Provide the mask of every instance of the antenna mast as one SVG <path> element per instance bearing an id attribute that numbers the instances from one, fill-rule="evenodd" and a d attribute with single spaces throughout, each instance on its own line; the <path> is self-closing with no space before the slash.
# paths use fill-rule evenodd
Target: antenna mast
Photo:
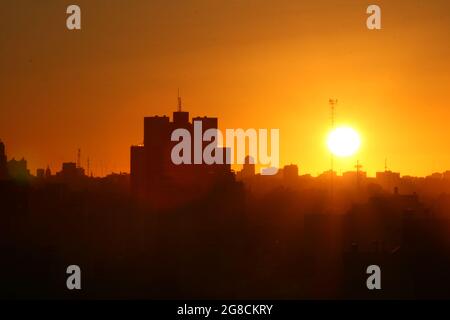
<path id="1" fill-rule="evenodd" d="M 338 100 L 336 99 L 329 99 L 329 102 L 331 114 L 331 128 L 334 129 L 335 125 L 335 109 L 338 102 Z"/>
<path id="2" fill-rule="evenodd" d="M 338 100 L 336 99 L 329 99 L 330 110 L 331 120 L 331 130 L 334 130 L 335 128 L 335 111 Z M 334 157 L 332 153 L 331 154 L 331 175 L 333 174 L 334 166 Z"/>
<path id="3" fill-rule="evenodd" d="M 360 173 L 363 166 L 360 163 L 358 159 L 355 166 L 356 170 L 357 187 L 359 188 L 360 186 Z"/>
<path id="4" fill-rule="evenodd" d="M 178 112 L 181 112 L 182 110 L 182 101 L 180 96 L 180 92 L 178 88 Z"/>

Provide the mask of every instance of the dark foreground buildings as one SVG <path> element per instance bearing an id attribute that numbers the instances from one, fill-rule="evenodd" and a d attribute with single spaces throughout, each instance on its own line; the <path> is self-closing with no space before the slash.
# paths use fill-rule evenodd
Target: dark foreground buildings
<path id="1" fill-rule="evenodd" d="M 233 183 L 234 177 L 230 165 L 225 163 L 227 148 L 220 150 L 224 156 L 223 164 L 174 164 L 171 158 L 172 148 L 180 142 L 171 140 L 172 132 L 177 129 L 185 129 L 191 134 L 191 158 L 194 159 L 194 122 L 201 124 L 202 132 L 211 129 L 218 129 L 218 119 L 209 117 L 196 117 L 189 121 L 189 113 L 181 110 L 181 103 L 178 111 L 173 113 L 173 122 L 166 116 L 144 117 L 144 144 L 131 146 L 130 176 L 131 190 L 133 196 L 156 207 L 165 207 L 183 203 L 198 198 L 218 186 L 229 183 Z M 208 143 L 201 141 L 203 150 Z M 216 151 L 219 149 L 215 140 Z M 197 134 L 196 139 L 201 139 Z"/>
<path id="2" fill-rule="evenodd" d="M 450 176 L 447 172 L 423 178 L 407 177 L 386 170 L 375 178 L 367 177 L 359 170 L 338 176 L 326 173 L 321 176 L 300 175 L 297 165 L 287 165 L 274 176 L 257 175 L 251 159 L 247 158 L 244 168 L 235 178 L 228 165 L 174 165 L 169 154 L 175 143 L 169 137 L 175 128 L 184 128 L 192 135 L 194 121 L 200 121 L 204 128 L 217 128 L 217 118 L 194 118 L 190 122 L 188 112 L 174 112 L 173 121 L 166 117 L 149 117 L 144 120 L 144 145 L 131 147 L 131 183 L 133 199 L 129 197 L 128 174 L 117 174 L 102 178 L 88 176 L 77 163 L 64 163 L 60 172 L 52 175 L 49 169 L 23 183 L 16 174 L 10 175 L 4 146 L 0 144 L 0 172 L 9 177 L 0 179 L 0 275 L 0 298 L 139 299 L 239 299 L 243 298 L 286 299 L 342 298 L 397 299 L 450 298 Z M 66 267 L 74 263 L 82 268 L 82 291 L 66 290 Z M 381 290 L 369 291 L 366 285 L 368 265 L 378 265 L 381 269 Z M 16 172 L 27 172 L 23 162 Z M 330 177 L 334 178 L 331 192 Z"/>
<path id="3" fill-rule="evenodd" d="M 5 146 L 3 142 L 1 140 L 0 143 L 0 180 L 4 180 L 7 179 L 8 175 L 7 168 L 7 159 L 5 150 Z"/>

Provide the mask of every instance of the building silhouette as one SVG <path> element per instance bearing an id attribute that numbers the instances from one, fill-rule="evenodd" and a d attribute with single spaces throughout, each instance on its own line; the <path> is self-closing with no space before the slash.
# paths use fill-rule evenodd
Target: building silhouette
<path id="1" fill-rule="evenodd" d="M 130 183 L 132 195 L 153 205 L 159 207 L 170 206 L 185 202 L 199 197 L 221 183 L 229 183 L 234 181 L 234 176 L 231 171 L 231 165 L 225 163 L 230 150 L 216 146 L 218 141 L 202 141 L 195 129 L 194 123 L 203 130 L 201 134 L 209 129 L 218 129 L 218 119 L 211 117 L 194 117 L 190 123 L 189 118 L 189 113 L 181 110 L 181 103 L 180 99 L 178 111 L 173 112 L 173 121 L 167 116 L 153 116 L 144 118 L 144 145 L 132 145 L 130 151 Z M 171 157 L 172 148 L 180 142 L 171 140 L 172 132 L 177 129 L 185 129 L 190 133 L 191 139 L 190 153 L 191 157 L 191 163 L 174 164 Z M 200 159 L 200 163 L 194 163 L 195 159 L 194 152 L 196 145 L 203 151 L 205 147 L 211 144 L 215 144 L 213 155 L 217 152 L 223 155 L 222 164 L 206 164 Z"/>
<path id="2" fill-rule="evenodd" d="M 8 177 L 7 158 L 5 150 L 5 146 L 3 142 L 0 139 L 0 180 L 4 180 L 8 178 Z"/>
<path id="3" fill-rule="evenodd" d="M 256 172 L 255 163 L 253 157 L 250 156 L 246 156 L 244 162 L 242 170 L 239 173 L 241 179 L 244 179 L 254 177 Z"/>
<path id="4" fill-rule="evenodd" d="M 51 171 L 49 166 L 47 166 L 47 169 L 45 171 L 45 176 L 46 178 L 50 178 L 52 175 Z"/>
<path id="5" fill-rule="evenodd" d="M 21 160 L 17 160 L 13 158 L 7 162 L 7 168 L 9 177 L 14 180 L 19 181 L 23 181 L 21 182 L 28 180 L 30 177 L 30 173 L 27 167 L 27 162 L 23 157 Z"/>
<path id="6" fill-rule="evenodd" d="M 298 178 L 298 166 L 294 164 L 290 164 L 283 167 L 283 179 L 288 182 L 296 182 L 296 181 Z"/>
<path id="7" fill-rule="evenodd" d="M 145 184 L 146 179 L 145 166 L 145 156 L 144 152 L 145 150 L 143 145 L 134 145 L 136 146 L 131 146 L 130 151 L 130 182 L 131 194 L 139 196 L 144 196 L 146 183 Z"/>
<path id="8" fill-rule="evenodd" d="M 57 173 L 57 176 L 69 179 L 74 179 L 81 176 L 84 176 L 84 169 L 76 166 L 76 163 L 72 162 L 66 162 L 62 164 L 62 169 L 61 171 Z"/>
<path id="9" fill-rule="evenodd" d="M 36 178 L 41 179 L 43 179 L 45 176 L 45 169 L 41 168 L 37 168 L 39 169 L 36 169 Z"/>
<path id="10" fill-rule="evenodd" d="M 383 172 L 376 172 L 376 180 L 378 184 L 386 190 L 394 190 L 394 188 L 398 187 L 401 181 L 400 180 L 400 173 L 389 171 L 387 170 Z"/>

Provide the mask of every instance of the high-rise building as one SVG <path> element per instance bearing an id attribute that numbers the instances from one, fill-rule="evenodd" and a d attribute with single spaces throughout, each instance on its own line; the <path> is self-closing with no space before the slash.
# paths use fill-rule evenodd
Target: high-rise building
<path id="1" fill-rule="evenodd" d="M 200 194 L 219 181 L 227 178 L 232 179 L 231 166 L 226 163 L 226 155 L 230 153 L 228 148 L 217 148 L 217 141 L 202 141 L 203 133 L 209 129 L 218 129 L 218 119 L 209 117 L 196 117 L 189 123 L 189 113 L 181 110 L 181 102 L 179 101 L 179 110 L 173 113 L 173 121 L 171 122 L 168 116 L 153 116 L 144 118 L 144 145 L 132 146 L 130 150 L 130 174 L 131 192 L 136 197 L 160 204 L 176 202 L 182 199 L 188 199 Z M 191 163 L 175 164 L 172 160 L 171 155 L 173 147 L 181 142 L 171 140 L 172 132 L 177 129 L 185 129 L 191 137 L 190 146 L 190 155 Z M 206 146 L 211 146 L 211 142 L 214 148 L 212 153 L 214 156 L 218 152 L 223 154 L 223 164 L 207 164 L 203 162 L 203 151 Z M 194 150 L 201 150 L 201 160 L 194 157 Z M 194 164 L 195 160 L 202 163 Z"/>
<path id="2" fill-rule="evenodd" d="M 189 112 L 181 111 L 175 111 L 177 112 L 173 112 L 173 121 L 174 125 L 180 128 L 185 127 L 187 128 L 189 125 Z"/>
<path id="3" fill-rule="evenodd" d="M 76 166 L 78 165 L 74 162 L 66 162 L 62 164 L 62 170 L 56 174 L 58 177 L 62 178 L 67 182 L 75 180 L 81 177 L 85 176 L 85 172 L 83 168 L 79 167 Z"/>

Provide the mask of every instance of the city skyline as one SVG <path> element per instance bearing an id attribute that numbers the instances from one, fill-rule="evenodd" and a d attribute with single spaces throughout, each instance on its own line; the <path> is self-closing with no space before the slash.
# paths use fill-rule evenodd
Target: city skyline
<path id="1" fill-rule="evenodd" d="M 195 115 L 220 117 L 219 128 L 280 128 L 280 165 L 298 164 L 301 173 L 319 174 L 329 168 L 329 157 L 325 142 L 329 126 L 328 98 L 333 97 L 339 99 L 335 122 L 353 127 L 361 134 L 362 146 L 358 154 L 335 164 L 337 171 L 349 171 L 359 159 L 370 176 L 383 169 L 386 157 L 391 170 L 407 175 L 422 176 L 450 169 L 450 146 L 444 137 L 450 134 L 446 121 L 449 115 L 447 97 L 450 70 L 448 34 L 450 19 L 442 13 L 450 10 L 448 1 L 378 1 L 383 13 L 383 30 L 368 30 L 365 25 L 367 4 L 360 1 L 316 1 L 312 3 L 265 1 L 229 2 L 225 1 L 188 3 L 177 1 L 170 4 L 162 1 L 134 1 L 128 4 L 118 1 L 78 1 L 83 13 L 83 29 L 69 32 L 65 26 L 65 4 L 29 1 L 4 3 L 0 15 L 1 21 L 11 28 L 2 28 L 4 49 L 0 54 L 3 75 L 0 80 L 0 136 L 6 144 L 10 157 L 27 158 L 31 171 L 49 166 L 54 171 L 59 169 L 62 162 L 75 161 L 78 148 L 82 150 L 83 162 L 90 158 L 92 170 L 97 175 L 129 170 L 128 146 L 140 141 L 140 128 L 136 125 L 144 116 L 169 113 L 176 108 L 176 90 L 180 87 L 186 109 Z"/>
<path id="2" fill-rule="evenodd" d="M 133 159 L 133 151 L 144 147 L 144 143 L 131 143 L 131 157 L 128 170 L 109 171 L 102 167 L 100 175 L 96 170 L 92 168 L 92 159 L 88 156 L 82 157 L 81 148 L 76 149 L 76 153 L 74 158 L 60 163 L 55 168 L 49 165 L 43 166 L 34 166 L 29 163 L 26 156 L 19 157 L 12 155 L 8 155 L 7 146 L 0 137 L 0 141 L 5 159 L 8 163 L 13 162 L 13 166 L 19 166 L 27 169 L 30 176 L 39 176 L 39 172 L 51 172 L 55 173 L 64 171 L 64 166 L 74 166 L 73 170 L 78 167 L 83 175 L 100 178 L 116 174 L 131 174 Z M 344 177 L 346 174 L 360 171 L 368 178 L 376 178 L 378 174 L 387 172 L 397 174 L 401 177 L 405 177 L 424 178 L 429 177 L 438 178 L 440 174 L 441 179 L 450 176 L 450 169 L 439 171 L 430 172 L 426 175 L 420 176 L 405 174 L 398 170 L 391 168 L 388 164 L 388 158 L 384 158 L 384 165 L 382 169 L 376 169 L 372 175 L 369 170 L 367 170 L 357 155 L 343 157 L 343 160 L 333 155 L 333 163 L 341 161 L 349 162 L 350 166 L 347 171 L 337 166 L 333 165 L 333 172 L 339 177 Z M 178 126 L 183 127 L 187 125 L 191 126 L 191 131 L 194 121 L 207 121 L 206 127 L 206 128 L 211 126 L 208 121 L 212 122 L 212 128 L 218 129 L 219 119 L 207 116 L 201 117 L 195 116 L 189 117 L 189 111 L 185 110 L 181 110 L 181 97 L 178 97 L 179 104 L 178 109 L 174 109 L 172 118 L 165 114 L 160 116 L 156 115 L 144 117 L 144 124 L 148 119 L 165 120 L 172 125 L 170 130 L 176 130 Z M 293 166 L 297 167 L 297 176 L 310 176 L 316 178 L 328 173 L 332 170 L 330 166 L 322 171 L 315 174 L 310 172 L 306 172 L 302 170 L 301 163 L 283 163 L 277 168 L 281 170 L 287 167 Z M 240 164 L 231 164 L 230 168 L 236 175 L 245 170 L 244 165 Z M 256 175 L 260 174 L 261 164 L 255 164 Z M 356 159 L 354 163 L 350 163 L 348 158 L 352 158 Z M 327 152 L 327 160 L 330 161 L 330 151 Z M 158 134 L 151 139 L 159 139 Z M 248 151 L 248 144 L 245 149 Z"/>

